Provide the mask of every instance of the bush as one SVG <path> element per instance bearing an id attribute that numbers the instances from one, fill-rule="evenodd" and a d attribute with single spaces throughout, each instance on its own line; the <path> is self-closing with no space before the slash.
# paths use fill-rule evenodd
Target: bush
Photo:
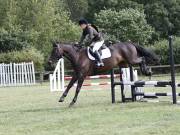
<path id="1" fill-rule="evenodd" d="M 125 9 L 118 11 L 114 11 L 110 9 L 108 10 L 102 10 L 97 14 L 95 16 L 97 25 L 105 32 L 109 35 L 110 39 L 116 39 L 122 41 L 126 41 L 130 40 L 137 43 L 143 44 L 147 44 L 150 39 L 152 38 L 153 28 L 149 25 L 148 25 L 146 20 L 145 18 L 145 14 L 140 12 L 137 10 L 129 8 L 130 9 Z"/>
<path id="2" fill-rule="evenodd" d="M 8 0 L 4 1 L 0 0 L 0 13 L 1 17 L 0 22 L 0 52 L 19 51 L 27 47 L 32 46 L 34 47 L 43 53 L 46 60 L 51 50 L 52 44 L 51 46 L 51 41 L 59 41 L 63 42 L 72 41 L 77 41 L 80 36 L 80 30 L 79 26 L 74 23 L 70 20 L 70 14 L 66 9 L 64 0 Z"/>
<path id="3" fill-rule="evenodd" d="M 42 54 L 37 50 L 33 48 L 27 48 L 25 49 L 24 49 L 20 51 L 14 51 L 5 53 L 1 53 L 0 56 L 0 63 L 16 63 L 25 62 L 29 62 L 33 61 L 35 66 L 35 70 L 38 71 L 42 71 L 43 69 L 44 59 Z"/>
<path id="4" fill-rule="evenodd" d="M 169 47 L 168 40 L 164 40 L 160 41 L 154 44 L 156 45 L 152 46 L 151 47 L 160 58 L 162 60 L 160 61 L 162 65 L 169 65 Z M 180 64 L 180 37 L 175 37 L 173 40 L 173 48 L 174 54 L 175 64 Z"/>
<path id="5" fill-rule="evenodd" d="M 19 29 L 16 31 L 12 31 L 10 32 L 2 28 L 0 30 L 0 52 L 5 52 L 17 50 L 21 50 L 26 47 L 29 46 L 29 45 L 25 39 L 26 39 L 26 34 L 25 34 Z"/>

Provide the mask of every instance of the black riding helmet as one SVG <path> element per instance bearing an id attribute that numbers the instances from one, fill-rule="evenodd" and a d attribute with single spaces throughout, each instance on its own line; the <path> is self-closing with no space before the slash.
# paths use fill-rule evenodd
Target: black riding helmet
<path id="1" fill-rule="evenodd" d="M 80 19 L 79 21 L 79 25 L 86 24 L 88 24 L 88 21 L 85 19 Z"/>

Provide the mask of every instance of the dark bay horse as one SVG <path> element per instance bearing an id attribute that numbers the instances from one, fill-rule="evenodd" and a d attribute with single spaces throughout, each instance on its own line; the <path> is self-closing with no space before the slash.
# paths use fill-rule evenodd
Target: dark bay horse
<path id="1" fill-rule="evenodd" d="M 142 47 L 132 43 L 126 42 L 128 43 L 118 43 L 111 46 L 109 48 L 112 54 L 110 58 L 107 58 L 103 60 L 104 64 L 104 67 L 97 67 L 94 61 L 90 60 L 87 55 L 87 48 L 81 48 L 81 49 L 73 45 L 63 44 L 57 43 L 53 43 L 53 49 L 50 56 L 49 60 L 49 64 L 55 62 L 60 59 L 60 58 L 65 57 L 71 62 L 74 72 L 73 76 L 66 89 L 62 95 L 59 100 L 59 102 L 63 102 L 73 84 L 77 81 L 77 86 L 74 98 L 70 104 L 71 107 L 76 101 L 82 85 L 84 80 L 86 76 L 91 75 L 95 72 L 101 72 L 110 70 L 114 67 L 118 66 L 123 67 L 128 67 L 128 65 L 132 65 L 139 64 L 141 69 L 142 73 L 146 75 L 150 75 L 151 73 L 148 69 L 145 63 L 150 64 L 157 63 L 159 60 L 156 55 L 152 52 Z"/>

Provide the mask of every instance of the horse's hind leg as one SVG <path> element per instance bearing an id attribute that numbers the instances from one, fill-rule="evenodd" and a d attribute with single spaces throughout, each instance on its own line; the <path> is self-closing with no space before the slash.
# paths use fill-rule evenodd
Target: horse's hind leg
<path id="1" fill-rule="evenodd" d="M 66 97 L 70 89 L 77 80 L 77 76 L 78 75 L 74 74 L 66 89 L 62 95 L 59 100 L 59 102 L 63 102 L 65 97 Z"/>
<path id="2" fill-rule="evenodd" d="M 138 64 L 142 62 L 142 58 L 140 57 L 136 57 L 128 60 L 129 62 L 129 64 L 134 65 L 134 64 Z"/>
<path id="3" fill-rule="evenodd" d="M 132 59 L 128 59 L 129 63 L 129 64 L 134 65 L 135 64 L 139 64 L 141 72 L 145 75 L 147 76 L 151 76 L 152 74 L 152 73 L 148 67 L 147 68 L 146 62 L 144 57 L 133 57 Z"/>

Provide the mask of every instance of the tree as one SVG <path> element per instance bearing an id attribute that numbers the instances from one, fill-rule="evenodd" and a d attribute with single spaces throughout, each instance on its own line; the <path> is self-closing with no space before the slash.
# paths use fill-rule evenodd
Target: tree
<path id="1" fill-rule="evenodd" d="M 96 24 L 100 26 L 99 27 L 109 35 L 110 40 L 113 39 L 119 40 L 122 41 L 126 41 L 130 40 L 137 43 L 144 44 L 148 43 L 148 40 L 151 39 L 151 36 L 153 32 L 152 26 L 151 28 L 147 23 L 145 18 L 145 14 L 131 8 L 129 9 L 124 9 L 120 11 L 114 11 L 110 9 L 108 10 L 101 10 L 98 15 L 97 13 L 95 16 L 96 20 Z"/>
<path id="2" fill-rule="evenodd" d="M 0 13 L 2 18 L 0 22 L 0 52 L 6 52 L 16 50 L 20 50 L 29 45 L 25 39 L 24 41 L 26 35 L 23 32 L 21 28 L 20 24 L 17 23 L 18 18 L 17 11 L 17 1 L 12 0 L 8 0 L 6 1 L 0 0 L 0 1 L 2 8 L 0 9 Z"/>
<path id="3" fill-rule="evenodd" d="M 119 10 L 131 8 L 136 9 L 140 11 L 143 11 L 143 4 L 139 4 L 136 2 L 132 0 L 97 0 L 99 1 L 95 0 L 88 0 L 89 7 L 88 12 L 86 15 L 89 20 L 93 21 L 94 19 L 95 12 L 97 14 L 102 10 L 113 9 L 111 10 L 119 11 Z"/>
<path id="4" fill-rule="evenodd" d="M 81 18 L 85 16 L 84 15 L 88 12 L 88 1 L 86 0 L 66 0 L 66 3 L 68 8 L 70 12 L 70 16 L 73 21 L 77 21 Z"/>
<path id="5" fill-rule="evenodd" d="M 2 26 L 5 22 L 6 15 L 7 11 L 6 12 L 7 8 L 6 9 L 7 5 L 7 1 L 1 0 L 0 1 L 0 18 L 1 16 L 0 22 L 0 26 Z"/>
<path id="6" fill-rule="evenodd" d="M 41 0 L 8 0 L 4 2 L 3 9 L 0 9 L 0 13 L 2 16 L 2 20 L 0 20 L 0 24 L 1 36 L 0 44 L 0 48 L 4 48 L 5 50 L 10 51 L 10 48 L 5 48 L 11 46 L 15 47 L 11 49 L 14 49 L 21 44 L 23 44 L 27 43 L 27 46 L 33 46 L 44 53 L 45 57 L 47 57 L 51 48 L 51 41 L 55 40 L 62 41 L 73 41 L 78 39 L 80 34 L 79 28 L 70 20 L 70 17 L 68 11 L 66 11 L 62 5 L 63 4 L 64 4 L 63 0 L 45 0 L 47 1 Z M 0 3 L 3 3 L 4 0 L 0 0 Z M 16 48 L 20 48 L 22 47 L 18 47 Z M 1 4 L 0 7 L 2 6 Z"/>
<path id="7" fill-rule="evenodd" d="M 145 15 L 146 13 L 146 18 L 149 24 L 155 28 L 155 29 L 159 34 L 161 38 L 167 38 L 167 35 L 170 34 L 176 35 L 179 36 L 180 34 L 180 1 L 178 0 L 150 0 L 152 1 L 146 0 L 134 0 L 137 2 L 144 5 Z"/>

